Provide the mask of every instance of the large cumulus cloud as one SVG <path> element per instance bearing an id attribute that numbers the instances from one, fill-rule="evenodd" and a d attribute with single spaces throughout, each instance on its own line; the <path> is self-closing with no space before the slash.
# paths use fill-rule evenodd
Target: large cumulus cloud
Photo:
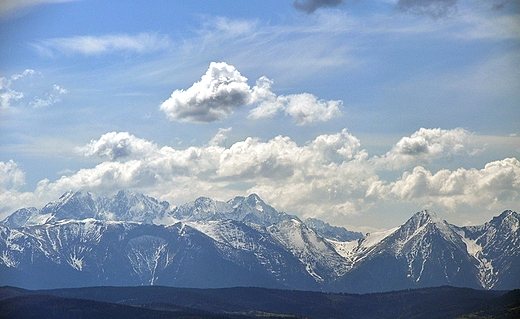
<path id="1" fill-rule="evenodd" d="M 186 90 L 175 90 L 169 99 L 162 103 L 161 109 L 167 116 L 170 120 L 174 120 L 190 122 L 210 122 L 227 118 L 237 108 L 248 105 L 252 102 L 252 94 L 246 78 L 241 75 L 234 67 L 223 62 L 217 63 L 212 61 L 207 72 L 201 78 L 199 82 L 194 83 L 191 87 Z"/>
<path id="2" fill-rule="evenodd" d="M 445 208 L 452 210 L 463 204 L 475 207 L 491 207 L 498 202 L 507 202 L 518 198 L 520 194 L 520 162 L 515 158 L 508 158 L 488 163 L 480 170 L 475 168 L 467 169 L 462 168 L 452 171 L 444 169 L 433 173 L 421 166 L 415 167 L 412 172 L 404 172 L 401 179 L 389 185 L 389 192 L 402 200 L 409 200 L 418 202 L 424 205 L 439 204 Z"/>
<path id="3" fill-rule="evenodd" d="M 223 120 L 233 114 L 236 109 L 243 107 L 255 105 L 247 118 L 254 120 L 271 117 L 282 111 L 293 118 L 298 125 L 303 125 L 328 121 L 340 115 L 341 101 L 330 101 L 320 100 L 312 94 L 307 93 L 277 96 L 271 89 L 272 81 L 265 77 L 258 79 L 255 87 L 250 87 L 247 82 L 247 78 L 241 75 L 235 67 L 224 62 L 212 62 L 204 75 L 187 90 L 175 90 L 169 98 L 161 104 L 160 108 L 166 115 L 169 120 L 173 121 L 203 123 Z"/>
<path id="4" fill-rule="evenodd" d="M 383 157 L 373 157 L 374 164 L 387 169 L 397 169 L 414 164 L 423 164 L 428 163 L 440 157 L 450 158 L 457 155 L 478 153 L 479 149 L 476 146 L 471 133 L 461 128 L 449 130 L 444 130 L 439 128 L 431 129 L 421 128 L 410 136 L 401 138 Z"/>
<path id="5" fill-rule="evenodd" d="M 19 193 L 16 188 L 23 184 L 24 175 L 13 160 L 0 165 L 2 195 L 0 199 L 5 210 L 20 202 L 17 198 L 39 203 L 54 199 L 67 190 L 86 190 L 104 194 L 126 189 L 143 192 L 178 205 L 203 195 L 222 199 L 254 192 L 279 209 L 308 216 L 344 216 L 391 204 L 411 203 L 420 207 L 440 207 L 455 211 L 459 206 L 492 208 L 501 203 L 518 203 L 520 199 L 520 162 L 513 157 L 491 162 L 480 168 L 467 168 L 432 170 L 426 166 L 430 161 L 455 154 L 471 156 L 473 148 L 472 134 L 464 130 L 421 129 L 409 136 L 401 138 L 384 156 L 371 156 L 361 147 L 361 141 L 345 129 L 336 133 L 320 135 L 307 143 L 299 144 L 287 136 L 277 136 L 267 141 L 250 137 L 225 147 L 230 128 L 222 128 L 206 145 L 181 149 L 159 145 L 124 132 L 108 133 L 78 149 L 84 156 L 101 158 L 105 161 L 91 168 L 86 168 L 53 181 L 46 179 L 39 182 L 34 192 Z M 395 169 L 404 170 L 396 176 Z"/>

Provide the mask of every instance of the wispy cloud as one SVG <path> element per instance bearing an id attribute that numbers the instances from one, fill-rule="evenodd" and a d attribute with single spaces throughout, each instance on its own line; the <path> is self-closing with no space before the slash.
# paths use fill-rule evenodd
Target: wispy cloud
<path id="1" fill-rule="evenodd" d="M 67 38 L 59 38 L 45 39 L 33 44 L 38 50 L 42 54 L 51 56 L 58 52 L 66 54 L 99 55 L 118 52 L 129 52 L 141 54 L 153 52 L 169 48 L 170 42 L 167 36 L 163 36 L 153 33 L 140 33 L 136 35 L 121 34 L 97 36 L 78 36 Z"/>
<path id="2" fill-rule="evenodd" d="M 40 108 L 50 106 L 61 101 L 62 96 L 68 93 L 68 90 L 59 85 L 55 84 L 53 85 L 52 89 L 45 87 L 41 88 L 41 83 L 35 84 L 42 75 L 31 69 L 26 69 L 25 71 L 19 74 L 15 74 L 8 78 L 6 77 L 0 77 L 0 109 L 6 109 L 23 105 L 28 105 L 35 108 Z M 35 90 L 35 87 L 40 87 L 40 90 Z"/>

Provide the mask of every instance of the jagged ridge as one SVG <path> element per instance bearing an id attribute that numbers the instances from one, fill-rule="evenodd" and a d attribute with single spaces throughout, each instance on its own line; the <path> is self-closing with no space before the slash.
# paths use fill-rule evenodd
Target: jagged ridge
<path id="1" fill-rule="evenodd" d="M 486 224 L 472 227 L 458 227 L 448 223 L 429 211 L 418 212 L 400 227 L 383 233 L 361 235 L 315 220 L 301 221 L 298 217 L 277 211 L 254 194 L 222 202 L 203 197 L 171 210 L 168 204 L 143 195 L 122 191 L 112 197 L 95 198 L 89 193 L 69 192 L 41 209 L 25 208 L 17 211 L 0 223 L 0 283 L 32 288 L 101 285 L 181 285 L 189 287 L 224 287 L 238 285 L 349 292 L 370 292 L 443 285 L 450 285 L 492 289 L 511 289 L 520 287 L 519 217 L 516 212 L 506 211 Z M 341 236 L 354 236 L 354 241 Z"/>

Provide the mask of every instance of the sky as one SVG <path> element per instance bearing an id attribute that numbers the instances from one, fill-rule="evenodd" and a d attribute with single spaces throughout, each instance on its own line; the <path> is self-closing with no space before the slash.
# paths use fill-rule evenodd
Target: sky
<path id="1" fill-rule="evenodd" d="M 355 0 L 170 1 L 60 0 L 4 0 L 0 2 L 0 220 L 21 207 L 41 207 L 69 190 L 89 191 L 95 196 L 109 196 L 122 189 L 136 191 L 180 206 L 201 196 L 224 200 L 255 193 L 278 210 L 305 218 L 314 217 L 333 224 L 364 232 L 386 229 L 402 224 L 416 212 L 428 208 L 447 221 L 460 226 L 482 224 L 507 209 L 520 209 L 520 2 L 513 0 Z"/>

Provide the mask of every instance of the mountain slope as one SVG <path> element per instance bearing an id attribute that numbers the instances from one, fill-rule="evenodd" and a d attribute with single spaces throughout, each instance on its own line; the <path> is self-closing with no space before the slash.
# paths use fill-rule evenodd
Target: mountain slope
<path id="1" fill-rule="evenodd" d="M 468 247 L 468 251 L 478 262 L 479 277 L 482 287 L 489 289 L 513 289 L 520 286 L 520 251 L 520 215 L 514 211 L 508 210 L 484 224 L 485 225 L 459 228 L 459 232 Z"/>
<path id="2" fill-rule="evenodd" d="M 0 223 L 0 284 L 32 288 L 73 287 L 103 285 L 158 285 L 192 287 L 221 287 L 244 286 L 364 293 L 447 285 L 491 289 L 512 289 L 520 287 L 519 214 L 512 211 L 507 211 L 482 226 L 458 227 L 448 223 L 429 211 L 417 212 L 402 226 L 384 232 L 360 235 L 318 220 L 301 221 L 298 217 L 277 211 L 254 194 L 246 197 L 236 197 L 224 203 L 203 197 L 171 210 L 167 203 L 139 194 L 122 191 L 112 197 L 95 198 L 89 193 L 69 192 L 40 209 L 28 208 L 18 210 Z M 354 236 L 355 240 L 346 240 L 343 236 Z"/>
<path id="3" fill-rule="evenodd" d="M 481 288 L 477 275 L 476 260 L 467 253 L 466 245 L 450 224 L 437 217 L 433 212 L 423 211 L 414 215 L 401 227 L 383 237 L 381 241 L 361 251 L 359 255 L 354 255 L 354 262 L 348 276 L 345 277 L 345 284 L 348 291 L 362 292 L 379 291 L 447 285 L 476 288 Z M 364 243 L 363 238 L 353 250 L 358 250 Z"/>
<path id="4" fill-rule="evenodd" d="M 151 197 L 126 191 L 120 191 L 113 197 L 108 198 L 102 197 L 95 199 L 89 192 L 75 192 L 69 191 L 64 194 L 57 200 L 49 203 L 39 210 L 33 207 L 18 210 L 6 218 L 1 224 L 11 228 L 15 228 L 38 225 L 66 220 L 81 220 L 91 218 L 98 220 L 153 223 L 154 219 L 159 219 L 164 218 L 165 214 L 170 211 L 168 202 L 160 202 Z"/>

